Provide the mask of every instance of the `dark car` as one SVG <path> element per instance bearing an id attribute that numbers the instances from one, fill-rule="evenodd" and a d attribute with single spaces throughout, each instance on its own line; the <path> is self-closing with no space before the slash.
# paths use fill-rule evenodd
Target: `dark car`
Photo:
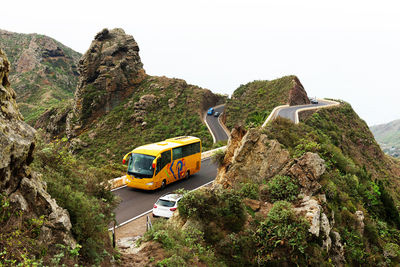
<path id="1" fill-rule="evenodd" d="M 219 112 L 215 112 L 214 115 L 214 117 L 217 117 L 221 114 Z"/>
<path id="2" fill-rule="evenodd" d="M 318 100 L 315 98 L 310 98 L 311 105 L 312 104 L 318 104 Z"/>

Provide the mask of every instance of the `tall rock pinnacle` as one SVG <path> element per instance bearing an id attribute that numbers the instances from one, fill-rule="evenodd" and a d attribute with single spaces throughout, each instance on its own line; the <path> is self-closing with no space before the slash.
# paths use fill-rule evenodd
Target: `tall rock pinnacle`
<path id="1" fill-rule="evenodd" d="M 105 114 L 111 110 L 127 97 L 132 95 L 136 87 L 146 76 L 139 54 L 139 48 L 133 37 L 127 34 L 121 29 L 117 28 L 112 30 L 104 29 L 96 35 L 87 52 L 84 54 L 79 62 L 79 68 L 80 76 L 75 96 L 74 111 L 70 114 L 67 125 L 67 133 L 69 137 L 74 136 L 83 127 L 98 117 Z"/>

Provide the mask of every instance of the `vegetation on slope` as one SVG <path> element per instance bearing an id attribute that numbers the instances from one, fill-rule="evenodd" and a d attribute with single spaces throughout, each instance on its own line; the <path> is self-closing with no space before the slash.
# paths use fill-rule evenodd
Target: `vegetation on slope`
<path id="1" fill-rule="evenodd" d="M 290 89 L 293 87 L 293 81 L 295 77 L 292 75 L 269 81 L 253 81 L 241 86 L 234 91 L 231 99 L 228 99 L 225 107 L 226 121 L 226 125 L 230 130 L 236 125 L 242 124 L 248 127 L 256 127 L 262 125 L 262 124 L 276 106 L 283 105 L 288 103 Z"/>
<path id="2" fill-rule="evenodd" d="M 0 30 L 0 45 L 6 53 L 11 63 L 12 67 L 10 74 L 10 79 L 14 89 L 17 94 L 17 100 L 20 110 L 24 117 L 26 122 L 33 125 L 38 117 L 48 108 L 55 106 L 59 103 L 73 98 L 73 94 L 75 90 L 78 80 L 77 64 L 81 55 L 80 53 L 76 52 L 53 39 L 43 35 L 35 34 L 25 34 L 13 33 Z"/>
<path id="3" fill-rule="evenodd" d="M 321 192 L 328 197 L 327 208 L 335 213 L 335 227 L 345 242 L 345 259 L 352 265 L 376 265 L 385 263 L 397 265 L 400 260 L 400 251 L 398 245 L 400 241 L 400 222 L 399 207 L 400 193 L 398 189 L 400 178 L 399 167 L 384 156 L 369 130 L 365 122 L 361 120 L 348 104 L 343 103 L 338 107 L 320 110 L 309 117 L 302 123 L 295 125 L 286 119 L 278 119 L 267 127 L 266 132 L 270 138 L 276 139 L 288 149 L 292 155 L 300 155 L 308 151 L 317 153 L 326 161 L 327 169 L 321 182 L 323 186 Z M 356 230 L 357 221 L 354 214 L 356 210 L 363 210 L 365 227 L 363 234 Z"/>
<path id="4" fill-rule="evenodd" d="M 36 149 L 35 158 L 31 166 L 34 171 L 40 172 L 43 180 L 47 185 L 47 190 L 60 206 L 68 211 L 72 225 L 71 231 L 78 244 L 75 248 L 64 246 L 60 244 L 54 247 L 48 247 L 45 240 L 40 239 L 47 235 L 43 234 L 46 217 L 33 218 L 23 210 L 15 210 L 6 197 L 0 194 L 0 266 L 72 266 L 79 263 L 85 266 L 93 264 L 98 265 L 102 263 L 108 265 L 114 256 L 115 252 L 112 246 L 109 234 L 107 229 L 114 219 L 113 211 L 116 206 L 116 201 L 113 195 L 106 186 L 109 178 L 117 175 L 113 169 L 91 167 L 84 159 L 75 157 L 66 150 L 64 142 L 60 140 L 51 144 L 45 144 L 39 140 Z"/>
<path id="5" fill-rule="evenodd" d="M 190 266 L 194 264 L 205 264 L 209 266 L 225 266 L 314 265 L 331 266 L 335 260 L 322 247 L 322 239 L 310 234 L 308 222 L 294 213 L 293 206 L 297 203 L 298 181 L 284 176 L 276 176 L 269 180 L 241 182 L 226 190 L 212 189 L 203 189 L 185 194 L 179 206 L 180 216 L 167 223 L 156 223 L 154 229 L 145 235 L 145 240 L 154 240 L 161 243 L 167 251 L 167 257 L 158 264 L 161 266 Z M 399 196 L 400 168 L 382 153 L 364 121 L 359 118 L 349 104 L 343 103 L 339 106 L 321 110 L 305 118 L 302 123 L 296 125 L 288 120 L 279 118 L 268 125 L 263 131 L 269 138 L 278 140 L 290 153 L 292 157 L 299 157 L 308 152 L 318 153 L 324 160 L 327 168 L 320 181 L 322 186 L 317 193 L 325 194 L 327 201 L 323 208 L 334 220 L 333 230 L 339 233 L 341 240 L 331 235 L 332 242 L 340 241 L 344 246 L 344 261 L 350 265 L 366 265 L 370 266 L 387 265 L 395 266 L 400 263 L 400 233 Z M 252 208 L 252 199 L 273 204 L 266 212 Z M 362 231 L 355 211 L 362 211 L 364 215 L 364 227 Z"/>
<path id="6" fill-rule="evenodd" d="M 157 142 L 172 137 L 184 135 L 192 135 L 202 139 L 203 151 L 212 147 L 212 138 L 206 126 L 201 119 L 203 108 L 201 104 L 205 90 L 193 85 L 187 85 L 184 81 L 162 77 L 148 77 L 137 87 L 137 92 L 125 100 L 106 115 L 99 118 L 78 137 L 83 142 L 74 147 L 77 154 L 86 158 L 92 164 L 98 166 L 109 163 L 114 164 L 120 163 L 123 155 L 138 146 L 148 143 Z M 148 101 L 141 102 L 142 97 Z"/>
<path id="7" fill-rule="evenodd" d="M 377 125 L 370 127 L 372 132 L 377 140 L 381 146 L 384 152 L 390 155 L 395 157 L 400 158 L 400 120 L 396 120 L 385 124 Z"/>
<path id="8" fill-rule="evenodd" d="M 65 147 L 65 140 L 58 140 L 50 144 L 45 144 L 39 140 L 37 145 L 34 162 L 32 164 L 32 169 L 42 174 L 42 178 L 47 184 L 47 190 L 52 197 L 56 199 L 58 205 L 68 210 L 72 225 L 72 232 L 74 237 L 81 247 L 78 258 L 79 262 L 84 263 L 98 264 L 109 261 L 113 256 L 113 250 L 108 230 L 109 225 L 114 221 L 114 216 L 113 211 L 116 206 L 116 201 L 114 196 L 106 185 L 110 177 L 116 177 L 120 172 L 114 169 L 103 167 L 91 167 L 85 159 L 73 156 Z"/>

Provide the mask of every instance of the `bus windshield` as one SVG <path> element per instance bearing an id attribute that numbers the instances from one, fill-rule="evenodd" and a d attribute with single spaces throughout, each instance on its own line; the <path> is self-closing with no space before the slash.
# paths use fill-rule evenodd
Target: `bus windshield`
<path id="1" fill-rule="evenodd" d="M 156 157 L 143 154 L 132 153 L 129 159 L 128 168 L 128 174 L 131 175 L 135 176 L 137 178 L 151 178 L 153 177 L 154 169 L 152 166 L 153 161 Z"/>

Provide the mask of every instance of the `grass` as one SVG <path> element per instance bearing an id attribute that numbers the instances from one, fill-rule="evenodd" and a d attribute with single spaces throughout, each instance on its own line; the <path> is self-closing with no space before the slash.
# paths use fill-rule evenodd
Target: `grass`
<path id="1" fill-rule="evenodd" d="M 201 100 L 202 90 L 194 86 L 188 85 L 180 87 L 180 96 L 176 97 L 176 80 L 172 79 L 162 79 L 154 77 L 149 77 L 137 88 L 137 92 L 133 94 L 130 98 L 124 100 L 106 115 L 101 117 L 88 128 L 89 130 L 82 133 L 79 138 L 87 144 L 83 149 L 75 151 L 81 156 L 85 157 L 92 164 L 98 166 L 106 164 L 119 164 L 123 156 L 128 152 L 138 146 L 164 140 L 168 138 L 184 135 L 189 135 L 199 137 L 202 141 L 203 151 L 209 149 L 213 146 L 212 142 L 212 138 L 207 128 L 201 121 L 201 108 L 200 104 Z M 134 103 L 138 101 L 141 96 L 151 94 L 156 95 L 156 101 L 151 105 L 146 108 L 143 120 L 147 124 L 143 127 L 141 122 L 136 122 Z M 172 98 L 176 98 L 176 104 L 171 110 L 168 106 L 168 100 Z M 156 87 L 161 84 L 165 87 L 162 92 Z M 191 105 L 186 104 L 190 101 L 192 101 Z"/>
<path id="2" fill-rule="evenodd" d="M 287 76 L 270 81 L 254 81 L 241 86 L 234 91 L 232 98 L 228 100 L 225 107 L 226 119 L 226 125 L 230 130 L 236 125 L 242 124 L 248 127 L 256 127 L 262 125 L 265 120 L 276 106 L 287 104 L 289 97 L 289 92 L 293 85 L 293 80 L 295 76 Z"/>

